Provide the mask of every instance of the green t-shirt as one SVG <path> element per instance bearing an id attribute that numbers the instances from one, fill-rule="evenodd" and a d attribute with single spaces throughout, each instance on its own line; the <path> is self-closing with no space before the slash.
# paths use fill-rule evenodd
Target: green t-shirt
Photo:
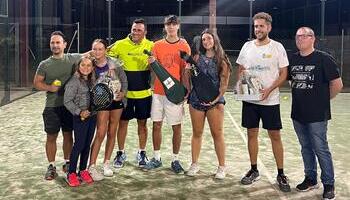
<path id="1" fill-rule="evenodd" d="M 73 73 L 74 71 L 74 64 L 81 58 L 81 54 L 64 54 L 63 58 L 60 59 L 54 58 L 52 56 L 45 60 L 40 63 L 37 69 L 36 74 L 44 76 L 44 82 L 49 85 L 51 85 L 53 81 L 57 80 L 61 81 L 61 85 L 60 89 L 56 92 L 46 92 L 46 107 L 56 107 L 63 106 L 64 91 L 64 87 L 66 83 Z"/>

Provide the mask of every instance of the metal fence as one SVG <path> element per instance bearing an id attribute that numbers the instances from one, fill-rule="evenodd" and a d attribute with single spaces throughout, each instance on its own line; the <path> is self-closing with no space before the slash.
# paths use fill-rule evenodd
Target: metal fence
<path id="1" fill-rule="evenodd" d="M 96 38 L 102 38 L 113 42 L 126 37 L 130 30 L 132 20 L 137 16 L 146 18 L 148 25 L 148 38 L 154 41 L 163 37 L 162 12 L 158 12 L 157 7 L 145 16 L 140 13 L 135 12 L 129 16 L 128 10 L 111 11 L 109 6 L 113 4 L 121 6 L 123 2 L 117 1 L 101 1 L 97 7 L 93 7 L 97 1 L 73 1 L 78 5 L 83 5 L 83 7 L 72 6 L 75 14 L 70 17 L 76 16 L 80 13 L 86 13 L 80 15 L 82 23 L 63 24 L 62 19 L 54 14 L 50 17 L 45 17 L 45 12 L 40 13 L 40 6 L 47 6 L 49 1 L 44 4 L 39 4 L 34 1 L 39 11 L 35 11 L 32 18 L 28 18 L 25 27 L 21 17 L 13 17 L 9 22 L 8 13 L 2 11 L 7 9 L 7 1 L 0 0 L 0 53 L 0 106 L 33 92 L 32 83 L 36 69 L 40 61 L 50 56 L 49 42 L 50 32 L 61 29 L 68 38 L 68 52 L 84 52 L 90 49 L 92 41 Z M 270 37 L 282 43 L 289 54 L 296 51 L 294 36 L 296 30 L 289 25 L 290 23 L 295 25 L 313 23 L 318 38 L 316 47 L 329 53 L 335 58 L 341 68 L 343 83 L 344 81 L 345 92 L 350 92 L 350 27 L 344 23 L 345 29 L 338 33 L 339 27 L 324 27 L 322 16 L 328 18 L 324 13 L 324 0 L 317 4 L 313 3 L 299 9 L 288 10 L 278 13 L 276 9 L 271 10 L 274 20 L 273 28 Z M 255 2 L 254 12 L 259 11 L 263 8 L 270 8 L 266 5 L 262 5 L 262 1 L 255 1 L 247 0 L 240 3 L 242 9 L 249 11 L 248 15 L 237 13 L 237 16 L 217 16 L 216 21 L 216 28 L 222 44 L 232 63 L 234 65 L 240 50 L 244 43 L 249 39 L 252 32 L 252 28 L 249 23 L 252 12 L 251 5 Z M 198 13 L 189 12 L 189 8 L 197 6 L 192 6 L 186 0 L 183 4 L 183 12 L 181 18 L 181 34 L 190 44 L 196 35 L 200 34 L 204 29 L 209 27 L 209 16 L 207 11 L 203 11 L 204 7 Z M 181 14 L 181 1 L 178 1 L 178 10 L 176 4 L 163 2 L 157 6 L 171 5 L 168 14 Z M 327 1 L 326 7 L 332 11 L 336 11 L 338 0 Z M 61 7 L 56 9 L 60 12 L 71 11 L 69 6 L 64 11 Z M 230 85 L 232 89 L 236 76 L 232 75 Z M 194 5 L 206 4 L 204 2 L 194 1 Z M 223 8 L 225 1 L 221 1 L 218 7 Z M 135 10 L 133 6 L 126 3 L 129 7 L 124 8 Z M 102 14 L 90 16 L 90 12 Z M 53 1 L 49 4 L 54 7 L 56 5 Z M 99 26 L 94 25 L 94 17 Z M 331 30 L 325 35 L 327 28 Z M 232 68 L 234 75 L 236 67 Z M 313 11 L 317 14 L 310 16 Z M 277 1 L 265 1 L 272 3 Z M 101 23 L 107 25 L 101 27 Z M 106 2 L 106 6 L 101 5 Z M 315 25 L 315 21 L 320 22 Z"/>
<path id="2" fill-rule="evenodd" d="M 37 34 L 38 26 L 37 24 L 33 24 L 28 27 L 28 37 L 23 38 L 19 29 L 20 24 L 16 23 L 0 23 L 0 51 L 4 53 L 0 53 L 0 106 L 8 103 L 12 101 L 25 96 L 34 92 L 32 85 L 34 75 L 40 61 L 50 56 L 51 52 L 49 47 L 50 33 L 56 30 L 62 30 L 66 34 L 68 41 L 67 49 L 71 52 L 78 52 L 77 24 L 44 25 L 40 25 L 41 34 Z M 29 40 L 26 43 L 23 39 Z"/>

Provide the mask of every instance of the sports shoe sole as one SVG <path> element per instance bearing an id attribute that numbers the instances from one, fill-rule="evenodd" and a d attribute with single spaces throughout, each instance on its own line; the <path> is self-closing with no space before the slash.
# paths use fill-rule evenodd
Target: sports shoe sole
<path id="1" fill-rule="evenodd" d="M 239 182 L 243 185 L 251 185 L 255 182 L 259 180 L 260 180 L 260 174 L 259 176 L 254 179 L 253 179 L 251 183 L 245 183 L 241 181 Z"/>
<path id="2" fill-rule="evenodd" d="M 56 173 L 55 172 L 54 176 L 52 176 L 44 177 L 44 179 L 49 181 L 52 180 L 53 180 L 58 177 L 58 174 Z"/>
<path id="3" fill-rule="evenodd" d="M 115 165 L 113 162 L 113 167 L 117 169 L 123 168 L 125 165 L 127 161 L 126 159 L 121 165 Z"/>
<path id="4" fill-rule="evenodd" d="M 318 189 L 319 187 L 319 186 L 317 183 L 316 185 L 308 187 L 308 188 L 304 190 L 299 190 L 301 189 L 296 188 L 297 191 L 302 192 L 306 192 L 314 189 Z"/>
<path id="5" fill-rule="evenodd" d="M 194 177 L 198 175 L 199 170 L 194 173 L 187 173 L 190 171 L 185 172 L 185 176 L 186 175 L 190 177 Z"/>
<path id="6" fill-rule="evenodd" d="M 286 188 L 284 188 L 277 183 L 279 187 L 280 191 L 285 192 L 291 192 L 291 188 L 290 187 Z"/>
<path id="7" fill-rule="evenodd" d="M 226 176 L 226 174 L 224 177 L 220 177 L 215 175 L 214 178 L 217 180 L 224 180 Z"/>
<path id="8" fill-rule="evenodd" d="M 337 198 L 335 197 L 333 198 L 323 198 L 323 200 L 335 200 Z"/>
<path id="9" fill-rule="evenodd" d="M 177 172 L 170 168 L 171 171 L 175 174 L 180 175 L 184 175 L 185 173 L 185 171 L 183 170 L 179 172 Z"/>
<path id="10" fill-rule="evenodd" d="M 69 182 L 67 177 L 64 178 L 64 179 L 67 184 L 71 187 L 77 187 L 81 185 L 81 181 L 79 185 L 71 185 Z"/>

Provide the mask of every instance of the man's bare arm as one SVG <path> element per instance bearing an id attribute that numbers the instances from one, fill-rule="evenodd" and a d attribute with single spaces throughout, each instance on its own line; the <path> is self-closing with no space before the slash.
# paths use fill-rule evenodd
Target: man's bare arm
<path id="1" fill-rule="evenodd" d="M 340 77 L 331 81 L 330 82 L 330 87 L 329 85 L 330 91 L 330 99 L 332 99 L 342 90 L 343 86 L 342 80 Z"/>
<path id="2" fill-rule="evenodd" d="M 33 84 L 36 89 L 42 91 L 57 92 L 59 88 L 58 86 L 50 85 L 46 84 L 44 81 L 44 79 L 45 77 L 41 75 L 36 74 L 33 81 Z"/>

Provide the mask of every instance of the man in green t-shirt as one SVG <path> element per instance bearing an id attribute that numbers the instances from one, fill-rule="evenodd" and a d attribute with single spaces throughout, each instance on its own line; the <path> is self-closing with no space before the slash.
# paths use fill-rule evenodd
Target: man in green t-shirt
<path id="1" fill-rule="evenodd" d="M 123 68 L 127 76 L 128 82 L 128 91 L 126 95 L 127 99 L 127 105 L 122 114 L 118 129 L 117 138 L 119 151 L 118 149 L 114 162 L 114 167 L 119 168 L 123 167 L 126 157 L 126 153 L 124 152 L 124 148 L 128 125 L 129 120 L 135 118 L 137 119 L 139 140 L 139 149 L 137 155 L 137 160 L 139 167 L 143 167 L 146 164 L 147 160 L 145 148 L 147 139 L 147 119 L 150 115 L 152 96 L 150 81 L 150 71 L 148 66 L 147 57 L 142 51 L 146 50 L 150 51 L 153 46 L 153 42 L 145 38 L 147 31 L 147 27 L 144 19 L 140 18 L 133 21 L 130 34 L 125 38 L 117 41 L 109 48 L 108 53 L 109 56 L 118 58 L 124 62 Z"/>
<path id="2" fill-rule="evenodd" d="M 33 82 L 34 86 L 37 90 L 46 91 L 46 101 L 45 108 L 43 112 L 44 128 L 47 134 L 46 145 L 46 153 L 49 164 L 45 177 L 46 180 L 53 180 L 57 175 L 55 164 L 55 157 L 57 149 L 56 141 L 59 131 L 62 130 L 63 134 L 63 148 L 65 163 L 63 166 L 63 171 L 68 170 L 69 158 L 73 143 L 72 134 L 72 114 L 65 108 L 63 104 L 64 86 L 65 84 L 71 76 L 74 69 L 74 65 L 77 60 L 81 58 L 81 54 L 65 54 L 64 51 L 67 45 L 63 32 L 56 31 L 51 34 L 50 43 L 50 47 L 52 54 L 50 57 L 40 63 L 37 69 Z"/>

